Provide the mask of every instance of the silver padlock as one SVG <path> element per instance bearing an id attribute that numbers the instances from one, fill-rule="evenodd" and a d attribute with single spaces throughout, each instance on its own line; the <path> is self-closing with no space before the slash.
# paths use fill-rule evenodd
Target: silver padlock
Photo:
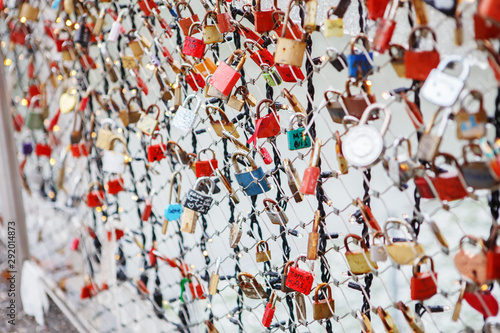
<path id="1" fill-rule="evenodd" d="M 267 214 L 271 222 L 271 223 L 281 225 L 287 224 L 288 220 L 288 218 L 283 210 L 278 204 L 277 202 L 269 198 L 264 198 L 263 201 L 265 208 Z"/>
<path id="2" fill-rule="evenodd" d="M 391 118 L 391 112 L 384 104 L 376 103 L 367 107 L 363 113 L 358 125 L 351 127 L 348 132 L 344 135 L 342 143 L 342 150 L 345 158 L 351 166 L 366 168 L 375 165 L 381 157 L 385 149 L 384 140 L 384 136 L 388 129 Z M 372 112 L 383 111 L 384 115 L 384 121 L 379 132 L 374 126 L 366 124 Z"/>
<path id="3" fill-rule="evenodd" d="M 404 186 L 414 175 L 415 169 L 418 165 L 418 163 L 412 159 L 411 144 L 409 139 L 404 137 L 396 138 L 393 145 L 394 147 L 394 153 L 392 157 L 387 157 L 385 165 L 389 176 L 396 186 L 402 190 Z M 407 153 L 399 154 L 399 147 L 406 142 L 407 146 Z"/>
<path id="4" fill-rule="evenodd" d="M 421 90 L 421 95 L 431 103 L 444 107 L 450 107 L 456 102 L 465 85 L 465 82 L 470 72 L 470 65 L 468 60 L 462 56 L 452 55 L 445 58 L 440 62 L 439 66 L 431 71 Z M 461 63 L 462 67 L 462 71 L 459 77 L 455 77 L 449 74 L 443 73 L 449 65 L 454 63 Z"/>
<path id="5" fill-rule="evenodd" d="M 422 136 L 421 136 L 417 152 L 417 158 L 424 161 L 431 162 L 434 158 L 438 152 L 441 141 L 447 126 L 448 121 L 453 111 L 449 108 L 445 109 L 439 109 L 433 116 L 430 122 L 426 126 L 425 130 Z M 437 130 L 436 134 L 430 134 L 438 115 L 442 110 L 444 110 L 442 117 L 441 122 Z"/>
<path id="6" fill-rule="evenodd" d="M 102 163 L 103 167 L 103 171 L 110 173 L 123 174 L 125 171 L 125 160 L 127 156 L 126 153 L 126 141 L 120 136 L 114 135 L 110 142 L 110 150 L 105 150 L 103 154 Z M 114 151 L 114 145 L 116 140 L 122 142 L 124 147 L 123 152 L 121 153 Z"/>
<path id="7" fill-rule="evenodd" d="M 380 232 L 376 232 L 373 236 L 373 243 L 370 248 L 370 260 L 373 262 L 382 262 L 387 260 L 387 254 L 385 242 L 385 238 L 384 234 Z M 378 238 L 382 238 L 383 242 L 381 243 L 377 243 L 376 245 L 375 240 Z"/>
<path id="8" fill-rule="evenodd" d="M 230 226 L 229 244 L 231 248 L 236 248 L 239 243 L 240 240 L 242 235 L 242 223 L 243 223 L 245 219 L 240 211 L 236 220 L 236 221 L 231 223 Z"/>
<path id="9" fill-rule="evenodd" d="M 176 127 L 186 132 L 190 131 L 194 125 L 194 124 L 198 117 L 197 113 L 201 105 L 201 101 L 200 97 L 195 94 L 190 94 L 192 95 L 187 96 L 182 105 L 178 107 L 178 109 L 173 119 L 172 124 Z M 196 105 L 194 110 L 191 110 L 186 107 L 191 99 L 196 99 Z"/>

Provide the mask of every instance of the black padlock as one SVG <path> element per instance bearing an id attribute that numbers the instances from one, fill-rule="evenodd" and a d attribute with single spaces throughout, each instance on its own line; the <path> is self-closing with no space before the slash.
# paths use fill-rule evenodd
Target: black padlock
<path id="1" fill-rule="evenodd" d="M 90 38 L 90 29 L 86 26 L 86 22 L 87 14 L 83 14 L 85 15 L 80 16 L 78 20 L 79 29 L 76 31 L 75 42 L 80 45 L 84 48 L 87 48 L 89 44 Z"/>

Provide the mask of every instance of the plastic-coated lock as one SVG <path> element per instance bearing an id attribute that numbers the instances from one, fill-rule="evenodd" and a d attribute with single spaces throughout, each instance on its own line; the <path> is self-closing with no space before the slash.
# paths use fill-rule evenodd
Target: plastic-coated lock
<path id="1" fill-rule="evenodd" d="M 182 174 L 177 171 L 172 174 L 170 181 L 169 203 L 164 210 L 164 217 L 169 221 L 173 221 L 178 220 L 183 212 L 183 208 L 180 202 L 180 195 L 182 179 Z M 175 182 L 177 185 L 177 189 L 175 202 L 172 201 L 172 195 L 174 188 Z"/>
<path id="2" fill-rule="evenodd" d="M 296 150 L 311 147 L 311 140 L 309 134 L 305 133 L 305 127 L 298 127 L 297 129 L 293 129 L 294 122 L 296 122 L 300 125 L 305 122 L 306 118 L 302 113 L 295 113 L 290 119 L 290 124 L 289 128 L 287 132 L 288 144 L 288 148 L 291 150 Z"/>
<path id="3" fill-rule="evenodd" d="M 320 138 L 316 138 L 313 150 L 312 149 L 309 167 L 305 170 L 300 189 L 301 194 L 313 195 L 315 194 L 317 182 L 320 174 L 320 169 L 321 168 L 317 167 L 320 157 L 321 145 L 322 142 Z"/>
<path id="4" fill-rule="evenodd" d="M 245 195 L 250 196 L 260 194 L 269 191 L 270 189 L 269 185 L 266 179 L 264 172 L 261 167 L 257 167 L 253 159 L 248 155 L 242 152 L 235 151 L 232 156 L 232 162 L 234 166 L 235 170 L 235 176 L 240 186 L 242 186 L 244 191 Z M 236 158 L 240 156 L 248 160 L 250 167 L 245 168 L 245 171 L 241 171 Z"/>

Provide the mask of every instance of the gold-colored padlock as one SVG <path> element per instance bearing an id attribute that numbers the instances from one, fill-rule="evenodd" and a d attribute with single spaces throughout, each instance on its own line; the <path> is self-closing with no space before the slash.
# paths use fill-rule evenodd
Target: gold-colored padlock
<path id="1" fill-rule="evenodd" d="M 318 230 L 321 217 L 320 215 L 320 211 L 318 209 L 315 213 L 315 217 L 314 219 L 312 231 L 309 235 L 308 242 L 307 259 L 310 260 L 316 260 L 318 257 L 318 253 L 319 235 Z"/>
<path id="2" fill-rule="evenodd" d="M 356 275 L 369 273 L 374 269 L 378 268 L 377 264 L 371 261 L 370 257 L 370 252 L 367 246 L 365 241 L 360 236 L 353 234 L 348 234 L 344 239 L 344 245 L 346 249 L 346 253 L 345 256 L 350 268 L 351 273 Z M 348 240 L 352 238 L 359 244 L 360 243 L 362 249 L 352 251 L 349 249 L 349 245 Z"/>
<path id="3" fill-rule="evenodd" d="M 186 207 L 184 207 L 184 212 L 183 210 L 182 218 L 181 231 L 189 233 L 194 233 L 195 231 L 198 217 L 199 213 Z"/>
<path id="4" fill-rule="evenodd" d="M 327 17 L 323 24 L 323 33 L 326 38 L 335 37 L 342 37 L 344 34 L 344 28 L 343 19 L 338 17 L 336 19 L 332 19 L 331 16 L 335 14 L 334 13 L 336 9 L 336 7 L 332 7 L 328 10 Z"/>
<path id="5" fill-rule="evenodd" d="M 101 149 L 108 150 L 112 149 L 111 148 L 111 139 L 112 141 L 114 135 L 111 129 L 111 127 L 114 123 L 114 121 L 110 119 L 105 119 L 102 123 L 101 127 L 97 133 L 96 146 L 97 147 Z"/>
<path id="6" fill-rule="evenodd" d="M 262 240 L 257 243 L 256 250 L 257 248 L 256 257 L 256 261 L 260 263 L 261 262 L 266 262 L 271 260 L 271 252 L 269 249 L 268 243 L 266 241 Z"/>
<path id="7" fill-rule="evenodd" d="M 217 16 L 215 12 L 213 11 L 207 11 L 203 20 L 203 42 L 206 44 L 210 44 L 219 43 L 224 41 L 224 36 L 220 33 L 218 25 L 216 24 L 209 25 L 208 23 L 208 19 L 211 18 L 213 22 L 217 22 Z"/>
<path id="8" fill-rule="evenodd" d="M 25 23 L 27 21 L 37 21 L 39 13 L 39 9 L 33 6 L 27 2 L 24 2 L 21 6 L 20 13 L 20 15 L 19 13 L 21 23 Z"/>
<path id="9" fill-rule="evenodd" d="M 313 305 L 313 316 L 314 320 L 318 320 L 331 318 L 334 314 L 335 310 L 335 302 L 332 296 L 331 286 L 327 283 L 320 283 L 315 289 L 315 299 Z M 319 297 L 319 291 L 323 288 L 327 288 L 327 292 L 324 299 L 320 300 Z"/>
<path id="10" fill-rule="evenodd" d="M 297 172 L 290 159 L 286 158 L 284 160 L 285 171 L 287 172 L 288 184 L 296 203 L 303 201 L 304 196 L 299 190 L 301 186 L 301 180 Z"/>
<path id="11" fill-rule="evenodd" d="M 158 119 L 161 112 L 160 108 L 155 104 L 151 104 L 146 111 L 147 112 L 142 113 L 140 118 L 136 126 L 139 129 L 145 134 L 150 135 L 152 135 L 156 129 L 159 123 Z M 156 117 L 154 118 L 148 115 L 153 109 L 156 109 L 157 111 Z"/>
<path id="12" fill-rule="evenodd" d="M 201 62 L 194 65 L 195 69 L 204 77 L 206 78 L 208 75 L 212 74 L 216 71 L 217 67 L 213 61 L 208 57 L 205 57 Z"/>
<path id="13" fill-rule="evenodd" d="M 284 87 L 283 92 L 285 96 L 289 102 L 291 106 L 296 113 L 301 113 L 307 116 L 307 112 L 306 110 L 299 101 L 296 97 L 296 96 L 292 94 L 285 88 Z"/>
<path id="14" fill-rule="evenodd" d="M 400 333 L 400 331 L 396 324 L 394 320 L 387 311 L 385 311 L 381 306 L 377 307 L 377 313 L 379 316 L 383 324 L 384 328 L 387 333 Z"/>
<path id="15" fill-rule="evenodd" d="M 387 252 L 393 261 L 401 265 L 413 265 L 415 260 L 419 258 L 425 254 L 422 244 L 417 243 L 416 235 L 411 225 L 402 219 L 394 218 L 389 218 L 386 223 L 384 227 L 384 235 L 386 240 L 388 244 L 386 247 Z M 392 242 L 392 238 L 388 235 L 388 231 L 392 228 L 398 227 L 399 226 L 404 226 L 413 239 L 410 241 L 396 242 Z"/>
<path id="16" fill-rule="evenodd" d="M 303 27 L 304 29 L 307 33 L 311 33 L 315 31 L 316 29 L 316 21 L 318 4 L 316 0 L 310 0 L 306 2 L 306 14 Z"/>
<path id="17" fill-rule="evenodd" d="M 216 261 L 215 270 L 216 271 L 212 272 L 209 283 L 209 295 L 214 295 L 217 293 L 217 289 L 220 277 L 219 273 L 221 260 L 219 256 Z"/>
<path id="18" fill-rule="evenodd" d="M 406 68 L 405 64 L 404 57 L 406 50 L 404 47 L 398 44 L 391 44 L 389 47 L 388 51 L 391 59 L 390 62 L 395 71 L 398 76 L 398 77 L 405 78 L 406 76 Z"/>
<path id="19" fill-rule="evenodd" d="M 307 34 L 302 34 L 301 40 L 292 39 L 286 38 L 286 32 L 288 28 L 290 17 L 290 11 L 295 4 L 292 0 L 289 6 L 284 23 L 283 24 L 282 35 L 278 39 L 276 45 L 276 50 L 274 54 L 274 59 L 276 63 L 281 64 L 285 64 L 301 68 L 303 61 L 305 53 L 306 44 L 305 39 Z"/>

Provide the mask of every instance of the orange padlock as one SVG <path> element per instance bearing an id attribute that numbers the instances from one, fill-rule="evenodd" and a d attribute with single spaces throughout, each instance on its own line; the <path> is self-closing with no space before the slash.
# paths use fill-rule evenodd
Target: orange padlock
<path id="1" fill-rule="evenodd" d="M 320 173 L 320 169 L 317 165 L 319 161 L 320 157 L 321 145 L 322 142 L 320 138 L 316 138 L 313 150 L 311 154 L 310 162 L 309 163 L 309 167 L 305 170 L 300 190 L 300 193 L 305 194 L 314 195 L 315 193 L 317 183 Z"/>
<path id="2" fill-rule="evenodd" d="M 413 274 L 410 285 L 411 289 L 411 300 L 417 300 L 422 301 L 430 298 L 437 293 L 437 274 L 434 270 L 434 266 L 433 259 L 428 256 L 422 256 L 419 260 L 413 267 Z M 425 260 L 429 260 L 431 265 L 431 270 L 427 272 L 420 272 L 420 266 Z"/>

